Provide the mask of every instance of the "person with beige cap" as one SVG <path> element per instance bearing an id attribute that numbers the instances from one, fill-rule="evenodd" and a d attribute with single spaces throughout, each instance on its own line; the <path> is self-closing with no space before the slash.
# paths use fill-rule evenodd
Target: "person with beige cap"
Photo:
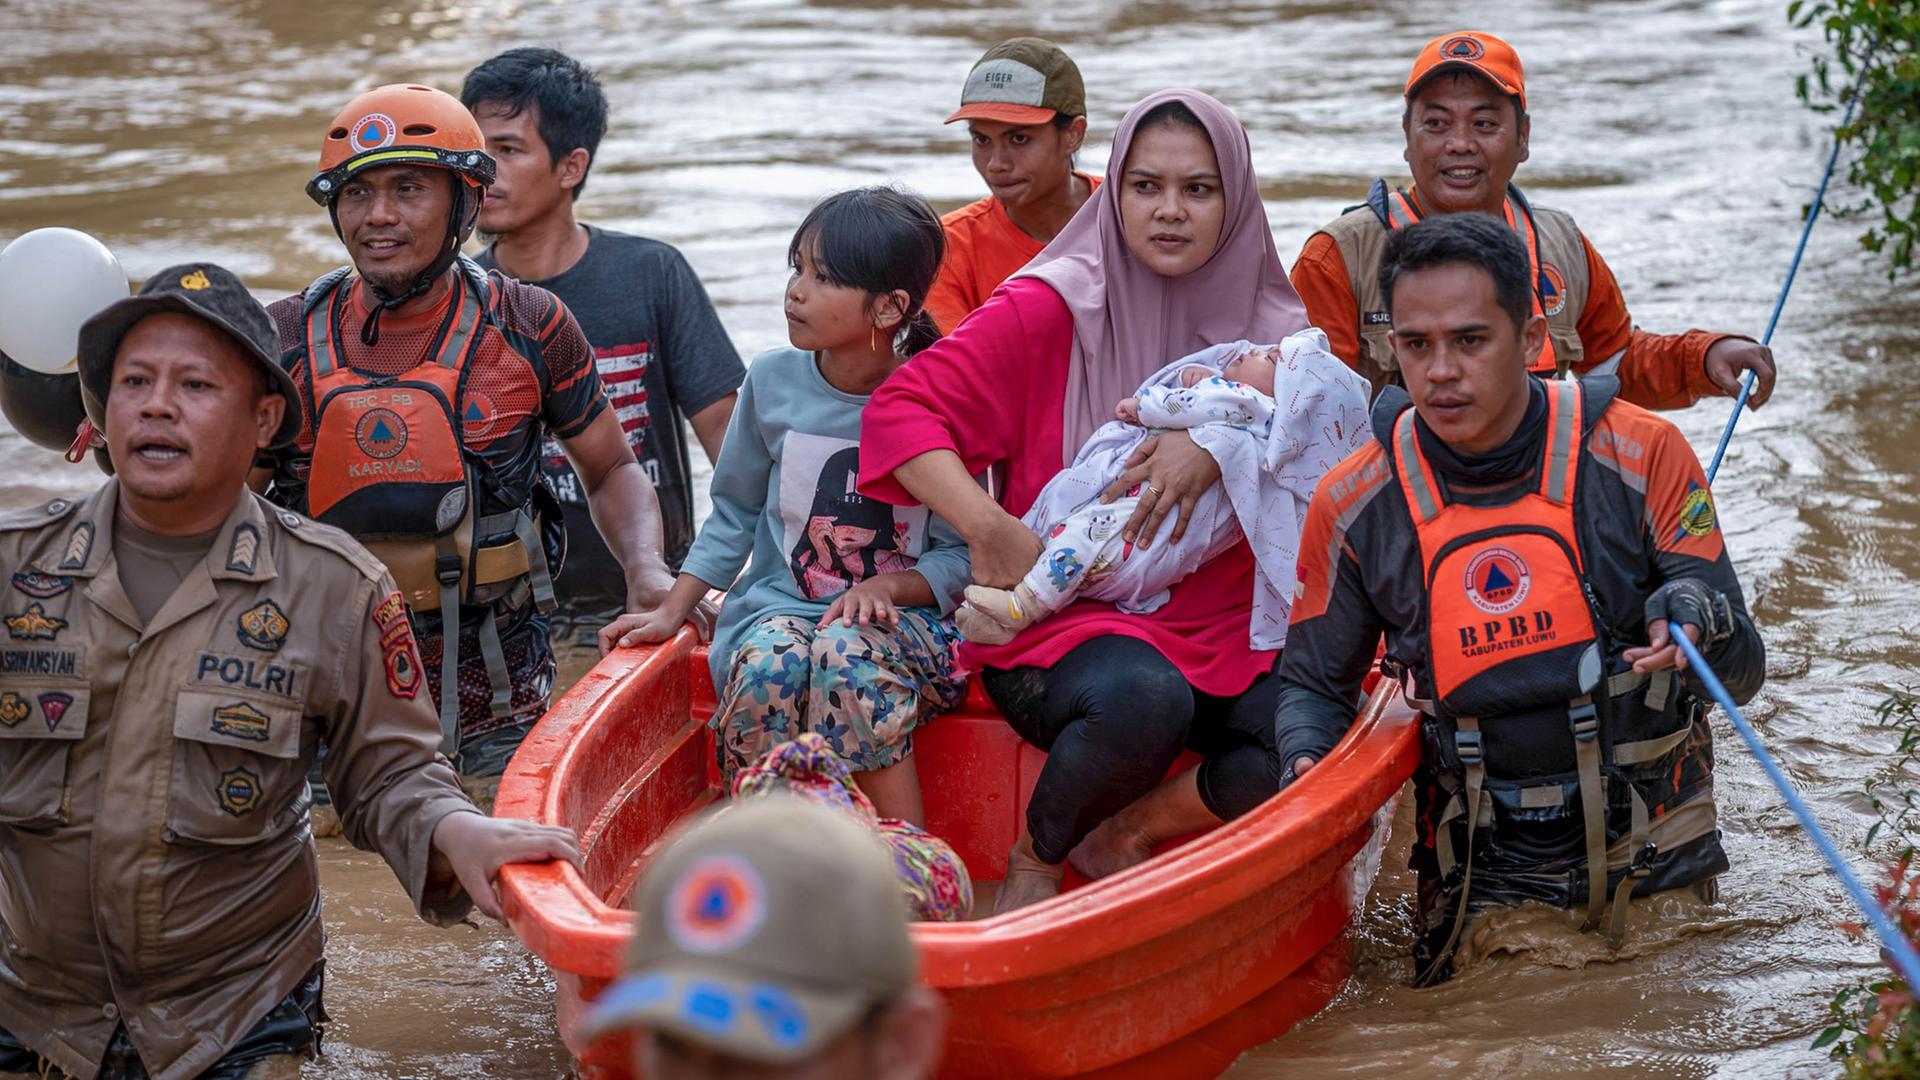
<path id="1" fill-rule="evenodd" d="M 1087 126 L 1084 86 L 1077 66 L 1056 44 L 1037 37 L 1018 37 L 996 44 L 972 67 L 962 91 L 960 107 L 945 123 L 967 121 L 974 166 L 992 194 L 942 217 L 948 252 L 925 305 L 942 332 L 948 332 L 1048 244 L 1087 201 L 1101 178 L 1073 169 L 1073 157 L 1084 141 Z"/>
<path id="2" fill-rule="evenodd" d="M 117 474 L 94 493 L 0 514 L 0 843 L 0 1070 L 112 1080 L 234 1080 L 267 1058 L 316 1055 L 323 1021 L 324 941 L 307 775 L 319 745 L 347 839 L 387 860 L 422 918 L 440 926 L 499 911 L 492 880 L 502 863 L 580 857 L 570 829 L 483 817 L 463 794 L 447 758 L 402 599 L 388 571 L 348 535 L 272 505 L 245 486 L 256 453 L 292 440 L 300 424 L 270 318 L 237 277 L 212 263 L 162 269 L 140 291 L 93 316 L 78 333 L 78 374 L 90 419 L 104 434 Z"/>
<path id="3" fill-rule="evenodd" d="M 1549 337 L 1532 369 L 1537 376 L 1609 374 L 1619 377 L 1621 399 L 1652 409 L 1682 409 L 1709 395 L 1736 396 L 1745 371 L 1758 376 L 1749 404 L 1757 409 L 1771 394 L 1776 370 L 1770 349 L 1742 336 L 1696 330 L 1662 336 L 1635 327 L 1612 271 L 1568 214 L 1531 203 L 1511 179 L 1529 155 L 1530 123 L 1524 69 L 1513 47 L 1493 34 L 1464 30 L 1439 36 L 1422 47 L 1405 84 L 1404 154 L 1414 181 L 1412 188 L 1390 190 L 1385 180 L 1376 179 L 1366 199 L 1308 238 L 1292 271 L 1292 282 L 1307 306 L 1309 320 L 1327 333 L 1334 352 L 1371 380 L 1376 390 L 1401 380 L 1389 338 L 1392 329 L 1379 283 L 1380 261 L 1389 236 L 1426 216 L 1479 211 L 1507 222 L 1528 248 L 1535 294 L 1532 311 L 1546 320 Z"/>
<path id="4" fill-rule="evenodd" d="M 710 811 L 681 828 L 641 877 L 633 906 L 639 918 L 626 975 L 607 987 L 584 1019 L 582 1034 L 590 1040 L 615 1031 L 635 1030 L 635 1069 L 648 1078 L 750 1077 L 766 1080 L 921 1080 L 932 1075 L 944 1043 L 945 1011 L 937 992 L 917 984 L 918 959 L 909 935 L 907 909 L 889 859 L 878 840 L 840 812 L 787 795 L 774 794 Z"/>

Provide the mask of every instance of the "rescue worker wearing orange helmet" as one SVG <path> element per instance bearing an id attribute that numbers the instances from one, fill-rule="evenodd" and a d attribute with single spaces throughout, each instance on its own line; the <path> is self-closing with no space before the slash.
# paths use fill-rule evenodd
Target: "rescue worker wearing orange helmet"
<path id="1" fill-rule="evenodd" d="M 1332 351 L 1373 382 L 1375 391 L 1400 380 L 1389 336 L 1392 327 L 1377 283 L 1381 256 L 1389 235 L 1427 216 L 1476 211 L 1506 220 L 1527 246 L 1534 283 L 1533 311 L 1545 319 L 1549 337 L 1531 369 L 1543 375 L 1617 374 L 1622 399 L 1650 409 L 1686 408 L 1704 396 L 1736 395 L 1746 371 L 1757 376 L 1750 407 L 1764 405 L 1774 385 L 1775 367 L 1770 349 L 1741 336 L 1697 330 L 1662 336 L 1635 327 L 1611 270 L 1568 214 L 1532 203 L 1512 181 L 1518 166 L 1528 158 L 1531 132 L 1523 67 L 1512 45 L 1489 33 L 1461 30 L 1429 41 L 1417 58 L 1405 85 L 1404 154 L 1414 181 L 1409 189 L 1391 189 L 1377 178 L 1366 199 L 1309 237 L 1293 267 L 1290 279 L 1306 305 L 1309 321 L 1327 333 Z"/>
<path id="2" fill-rule="evenodd" d="M 564 305 L 548 291 L 482 270 L 459 253 L 475 224 L 495 167 L 476 119 L 453 97 L 430 87 L 399 83 L 362 93 L 340 110 L 323 140 L 319 169 L 305 189 L 328 213 L 353 262 L 268 308 L 278 327 L 283 364 L 298 385 L 302 424 L 296 441 L 274 455 L 270 489 L 277 502 L 353 534 L 387 564 L 405 596 L 443 728 L 443 749 L 467 778 L 496 776 L 547 703 L 555 667 L 545 623 L 565 542 L 559 509 L 539 472 L 543 437 L 557 438 L 584 484 L 592 517 L 625 573 L 629 608 L 649 610 L 672 583 L 662 559 L 659 505 L 606 400 L 587 340 Z"/>

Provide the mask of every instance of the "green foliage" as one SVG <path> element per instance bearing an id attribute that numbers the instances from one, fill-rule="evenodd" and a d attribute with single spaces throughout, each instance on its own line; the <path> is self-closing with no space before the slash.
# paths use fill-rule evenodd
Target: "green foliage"
<path id="1" fill-rule="evenodd" d="M 1916 847 L 1920 845 L 1920 790 L 1916 790 L 1914 765 L 1920 761 L 1920 698 L 1910 693 L 1893 693 L 1875 711 L 1880 723 L 1899 732 L 1900 740 L 1889 781 L 1870 781 L 1865 792 L 1879 818 L 1865 840 L 1869 855 L 1889 862 L 1883 881 L 1876 890 L 1878 901 L 1908 938 L 1920 945 L 1920 867 L 1915 866 Z M 1848 1080 L 1890 1080 L 1920 1076 L 1920 1008 L 1911 987 L 1890 971 L 1870 981 L 1841 990 L 1829 1005 L 1831 1024 L 1816 1038 L 1812 1048 L 1830 1048 L 1831 1058 L 1842 1063 Z M 1871 934 L 1862 924 L 1844 924 L 1847 933 L 1859 939 Z"/>
<path id="2" fill-rule="evenodd" d="M 1860 241 L 1869 250 L 1890 257 L 1889 277 L 1913 268 L 1920 231 L 1920 200 L 1915 200 L 1916 180 L 1920 180 L 1920 0 L 1793 0 L 1788 7 L 1788 19 L 1797 27 L 1820 26 L 1833 55 L 1815 55 L 1811 72 L 1797 78 L 1797 96 L 1815 110 L 1828 113 L 1857 98 L 1853 119 L 1835 132 L 1840 145 L 1853 149 L 1847 179 L 1863 195 L 1857 202 L 1827 205 L 1838 216 L 1871 219 Z"/>

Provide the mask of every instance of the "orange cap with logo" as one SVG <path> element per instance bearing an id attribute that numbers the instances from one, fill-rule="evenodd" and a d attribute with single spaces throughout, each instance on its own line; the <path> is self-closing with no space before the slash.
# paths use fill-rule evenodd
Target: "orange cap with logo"
<path id="1" fill-rule="evenodd" d="M 1480 31 L 1457 31 L 1434 39 L 1424 46 L 1414 64 L 1406 84 L 1405 96 L 1412 99 L 1419 85 L 1438 72 L 1453 67 L 1466 68 L 1491 81 L 1505 93 L 1517 97 L 1522 111 L 1526 109 L 1523 66 L 1514 49 L 1500 38 Z"/>

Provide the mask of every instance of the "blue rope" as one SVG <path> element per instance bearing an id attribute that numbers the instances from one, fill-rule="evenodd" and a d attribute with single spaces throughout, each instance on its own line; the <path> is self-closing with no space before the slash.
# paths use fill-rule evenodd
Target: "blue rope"
<path id="1" fill-rule="evenodd" d="M 1806 213 L 1804 225 L 1783 286 L 1777 298 L 1761 344 L 1764 348 L 1769 345 L 1806 249 L 1811 231 L 1822 207 L 1825 193 L 1835 169 L 1841 145 L 1837 131 L 1829 158 L 1815 197 Z M 1709 486 L 1713 482 L 1758 374 L 1750 369 L 1744 377 L 1733 409 L 1722 434 L 1707 473 Z M 1860 95 L 1856 92 L 1848 103 L 1839 128 L 1845 128 L 1849 124 Z"/>
<path id="2" fill-rule="evenodd" d="M 1739 734 L 1743 738 L 1845 889 L 1866 915 L 1886 951 L 1911 988 L 1920 989 L 1920 955 L 1864 887 L 1772 756 L 1765 748 L 1756 732 L 1683 629 L 1674 628 L 1673 639 L 1685 654 L 1699 681 L 1725 711 Z"/>

